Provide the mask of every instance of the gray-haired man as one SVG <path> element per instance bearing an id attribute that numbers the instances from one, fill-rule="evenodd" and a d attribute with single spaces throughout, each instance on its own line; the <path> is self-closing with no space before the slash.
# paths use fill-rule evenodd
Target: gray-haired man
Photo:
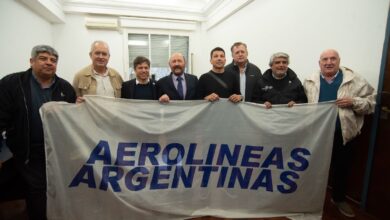
<path id="1" fill-rule="evenodd" d="M 290 108 L 296 103 L 306 103 L 307 99 L 301 82 L 294 71 L 288 67 L 289 63 L 289 55 L 283 52 L 279 52 L 273 54 L 270 59 L 269 64 L 270 68 L 263 74 L 263 78 L 257 82 L 254 92 L 253 97 L 253 101 L 264 104 L 267 108 L 271 108 L 273 104 L 287 104 Z"/>
<path id="2" fill-rule="evenodd" d="M 76 95 L 71 84 L 56 75 L 56 71 L 58 59 L 58 54 L 55 49 L 47 45 L 38 45 L 33 48 L 31 53 L 30 64 L 31 68 L 25 71 L 9 74 L 0 80 L 0 132 L 6 131 L 7 137 L 7 144 L 14 156 L 14 166 L 15 170 L 22 179 L 26 185 L 26 200 L 29 219 L 46 219 L 46 184 L 45 161 L 45 155 L 42 124 L 39 112 L 39 108 L 45 103 L 51 101 L 64 101 L 74 103 L 76 99 Z"/>

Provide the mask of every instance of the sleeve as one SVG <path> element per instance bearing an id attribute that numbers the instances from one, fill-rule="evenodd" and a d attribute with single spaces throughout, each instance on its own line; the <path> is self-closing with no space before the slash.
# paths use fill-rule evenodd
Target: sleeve
<path id="1" fill-rule="evenodd" d="M 81 96 L 82 96 L 81 92 L 79 88 L 79 78 L 80 78 L 78 74 L 77 73 L 74 77 L 72 86 L 73 86 L 74 89 L 76 93 L 76 97 Z"/>
<path id="2" fill-rule="evenodd" d="M 127 94 L 126 91 L 126 86 L 127 88 L 126 83 L 122 83 L 121 90 L 121 98 L 129 98 L 125 95 Z"/>
<path id="3" fill-rule="evenodd" d="M 156 81 L 153 81 L 151 85 L 152 87 L 153 96 L 153 100 L 159 100 L 158 92 L 157 83 Z"/>
<path id="4" fill-rule="evenodd" d="M 68 102 L 72 103 L 75 103 L 77 98 L 75 91 L 73 86 L 68 83 L 67 84 L 69 85 L 69 89 L 71 94 L 70 95 L 70 101 Z"/>
<path id="5" fill-rule="evenodd" d="M 233 87 L 233 94 L 236 94 L 241 95 L 240 88 L 240 83 L 239 76 L 235 76 L 237 75 L 231 72 L 231 74 L 233 77 L 234 82 Z"/>
<path id="6" fill-rule="evenodd" d="M 251 101 L 256 103 L 263 104 L 265 102 L 262 97 L 263 97 L 263 91 L 261 89 L 263 83 L 262 78 L 259 78 L 256 83 L 253 89 L 252 101 L 251 99 Z"/>
<path id="7" fill-rule="evenodd" d="M 353 97 L 353 103 L 352 110 L 358 114 L 369 114 L 374 112 L 376 103 L 376 93 L 374 88 L 365 80 L 361 78 L 359 78 L 356 88 L 356 96 Z"/>
<path id="8" fill-rule="evenodd" d="M 164 94 L 162 88 L 162 84 L 161 86 L 162 82 L 162 79 L 161 79 L 157 81 L 156 85 L 157 99 L 158 99 Z"/>
<path id="9" fill-rule="evenodd" d="M 204 84 L 206 79 L 204 75 L 205 75 L 205 74 L 201 76 L 200 76 L 197 86 L 196 92 L 197 90 L 197 95 L 196 95 L 198 99 L 204 99 L 206 95 L 205 93 Z"/>
<path id="10" fill-rule="evenodd" d="M 307 103 L 308 101 L 307 96 L 306 96 L 304 88 L 300 80 L 298 79 L 297 98 L 297 100 L 293 100 L 297 103 Z"/>
<path id="11" fill-rule="evenodd" d="M 5 131 L 11 119 L 12 106 L 13 106 L 12 102 L 13 98 L 10 94 L 10 90 L 9 92 L 7 88 L 7 83 L 5 79 L 4 78 L 0 80 L 0 134 L 4 131 Z"/>

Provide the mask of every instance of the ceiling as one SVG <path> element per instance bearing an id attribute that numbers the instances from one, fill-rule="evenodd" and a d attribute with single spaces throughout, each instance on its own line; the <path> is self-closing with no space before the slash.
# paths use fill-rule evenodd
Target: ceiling
<path id="1" fill-rule="evenodd" d="M 206 22 L 208 27 L 212 27 L 239 10 L 254 0 L 17 0 L 26 5 L 42 17 L 52 23 L 65 23 L 66 14 L 84 14 L 88 16 L 100 16 L 111 17 L 115 19 L 125 18 L 166 20 L 201 23 Z"/>
<path id="2" fill-rule="evenodd" d="M 211 12 L 214 9 L 227 0 L 60 0 L 61 7 L 65 13 L 82 13 L 106 15 L 132 16 L 135 17 L 154 17 L 167 18 L 183 20 L 204 21 Z"/>
<path id="3" fill-rule="evenodd" d="M 145 10 L 175 10 L 182 11 L 203 13 L 213 4 L 220 2 L 222 2 L 218 0 L 62 0 L 60 1 L 64 8 L 70 11 L 75 10 L 79 10 L 80 8 L 93 6 L 94 7 L 100 7 L 113 8 L 117 7 L 130 8 L 132 7 L 137 8 L 141 8 Z"/>

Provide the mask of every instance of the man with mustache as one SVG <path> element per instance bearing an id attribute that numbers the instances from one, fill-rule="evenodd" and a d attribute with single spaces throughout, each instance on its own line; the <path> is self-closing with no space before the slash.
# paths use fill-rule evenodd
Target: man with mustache
<path id="1" fill-rule="evenodd" d="M 186 64 L 183 54 L 179 53 L 173 53 L 169 60 L 169 64 L 171 71 L 170 75 L 166 76 L 157 81 L 157 86 L 159 101 L 165 103 L 169 102 L 171 100 L 193 100 L 197 99 L 197 93 L 196 88 L 197 90 L 198 79 L 195 75 L 189 74 L 184 72 Z"/>
<path id="2" fill-rule="evenodd" d="M 259 79 L 255 87 L 252 101 L 264 104 L 267 108 L 271 108 L 273 104 L 287 104 L 290 108 L 296 103 L 306 103 L 307 99 L 301 82 L 298 78 L 294 71 L 288 67 L 289 63 L 289 55 L 282 52 L 278 52 L 271 56 L 269 64 L 270 68 L 264 73 L 262 79 Z"/>
<path id="3" fill-rule="evenodd" d="M 0 80 L 0 134 L 6 131 L 6 143 L 13 154 L 13 172 L 22 179 L 25 189 L 21 190 L 25 193 L 28 216 L 32 220 L 39 220 L 46 219 L 46 165 L 43 128 L 39 110 L 44 103 L 51 101 L 65 101 L 70 103 L 74 103 L 76 99 L 75 92 L 71 84 L 56 75 L 58 59 L 58 54 L 55 49 L 47 45 L 37 45 L 32 49 L 30 61 L 30 68 L 26 71 L 10 74 Z M 1 169 L 6 169 L 6 165 Z"/>

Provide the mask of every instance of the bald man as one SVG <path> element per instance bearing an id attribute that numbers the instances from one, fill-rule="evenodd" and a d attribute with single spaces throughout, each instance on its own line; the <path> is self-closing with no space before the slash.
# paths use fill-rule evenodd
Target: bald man
<path id="1" fill-rule="evenodd" d="M 157 83 L 158 96 L 160 102 L 168 102 L 171 100 L 193 100 L 197 99 L 197 93 L 196 91 L 198 82 L 198 78 L 195 76 L 184 72 L 186 64 L 183 54 L 179 53 L 173 53 L 169 60 L 169 64 L 171 71 L 170 75 L 164 77 L 160 79 Z"/>
<path id="2" fill-rule="evenodd" d="M 340 57 L 338 52 L 333 49 L 328 49 L 321 53 L 319 61 L 320 71 L 312 75 L 304 81 L 304 87 L 309 103 L 322 102 L 335 100 L 338 108 L 338 117 L 336 122 L 336 126 L 333 144 L 332 161 L 331 161 L 333 182 L 332 201 L 337 207 L 342 214 L 348 217 L 355 217 L 354 212 L 345 199 L 348 171 L 348 166 L 351 160 L 351 153 L 354 138 L 359 134 L 363 124 L 365 114 L 369 114 L 374 112 L 375 104 L 375 90 L 367 81 L 352 70 L 348 68 L 340 66 Z"/>

